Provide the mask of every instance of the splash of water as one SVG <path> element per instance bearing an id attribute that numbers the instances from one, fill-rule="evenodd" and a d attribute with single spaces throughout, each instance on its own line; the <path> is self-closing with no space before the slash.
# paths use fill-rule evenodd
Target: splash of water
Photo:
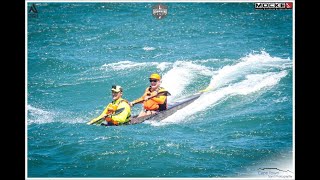
<path id="1" fill-rule="evenodd" d="M 206 109 L 211 108 L 218 104 L 223 100 L 229 97 L 237 95 L 246 95 L 270 88 L 271 88 L 279 83 L 281 79 L 288 75 L 288 71 L 287 69 L 292 67 L 290 60 L 283 59 L 271 56 L 265 52 L 260 53 L 262 54 L 252 54 L 240 59 L 237 64 L 225 66 L 216 72 L 212 77 L 210 84 L 208 88 L 210 91 L 202 95 L 199 99 L 160 122 L 151 122 L 152 125 L 156 126 L 176 123 L 180 123 L 181 121 L 185 121 L 186 118 Z M 178 89 L 179 93 L 184 90 Z"/>

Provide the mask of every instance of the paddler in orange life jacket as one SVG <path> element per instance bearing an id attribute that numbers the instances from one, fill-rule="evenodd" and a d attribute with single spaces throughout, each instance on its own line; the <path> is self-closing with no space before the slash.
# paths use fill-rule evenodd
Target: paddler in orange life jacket
<path id="1" fill-rule="evenodd" d="M 106 121 L 104 124 L 105 125 L 119 125 L 124 124 L 128 122 L 131 115 L 131 108 L 128 101 L 122 98 L 123 92 L 123 90 L 121 86 L 117 85 L 113 85 L 111 90 L 112 94 L 112 99 L 114 100 L 110 103 L 108 105 L 99 117 L 98 117 L 95 119 L 100 119 L 104 117 Z"/>
<path id="2" fill-rule="evenodd" d="M 167 96 L 171 94 L 162 87 L 160 87 L 161 82 L 161 78 L 159 74 L 154 73 L 149 77 L 150 85 L 145 91 L 142 97 L 139 98 L 131 102 L 130 101 L 130 106 L 132 106 L 139 103 L 143 103 L 143 109 L 138 116 L 139 117 L 156 113 L 167 109 Z"/>

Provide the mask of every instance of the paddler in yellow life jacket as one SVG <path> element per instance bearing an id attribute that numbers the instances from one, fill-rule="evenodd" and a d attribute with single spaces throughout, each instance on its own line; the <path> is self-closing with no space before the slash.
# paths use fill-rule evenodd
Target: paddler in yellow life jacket
<path id="1" fill-rule="evenodd" d="M 129 105 L 128 101 L 122 98 L 123 92 L 123 90 L 121 86 L 117 85 L 113 85 L 111 90 L 112 92 L 112 97 L 113 101 L 110 103 L 108 105 L 105 109 L 101 114 L 101 115 L 91 121 L 97 120 L 103 118 L 105 118 L 106 122 L 102 125 L 121 125 L 128 122 L 131 115 L 131 108 Z"/>
<path id="2" fill-rule="evenodd" d="M 143 95 L 139 98 L 131 102 L 130 101 L 130 106 L 132 106 L 139 103 L 143 103 L 143 109 L 138 116 L 139 117 L 156 113 L 167 109 L 167 96 L 171 94 L 162 87 L 160 87 L 161 82 L 161 78 L 159 74 L 155 73 L 149 77 L 150 85 L 145 91 Z"/>

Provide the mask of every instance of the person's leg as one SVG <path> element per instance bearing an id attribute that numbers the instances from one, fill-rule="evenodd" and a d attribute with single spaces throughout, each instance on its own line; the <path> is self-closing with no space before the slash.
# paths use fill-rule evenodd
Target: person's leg
<path id="1" fill-rule="evenodd" d="M 147 111 L 143 109 L 138 116 L 139 117 L 145 116 L 148 115 L 155 114 L 158 112 L 156 111 L 148 111 L 150 110 Z"/>
<path id="2" fill-rule="evenodd" d="M 147 112 L 144 110 L 143 110 L 139 113 L 138 117 L 141 117 L 147 115 L 148 110 Z"/>
<path id="3" fill-rule="evenodd" d="M 148 114 L 156 114 L 158 112 L 156 111 L 149 111 L 150 113 Z"/>

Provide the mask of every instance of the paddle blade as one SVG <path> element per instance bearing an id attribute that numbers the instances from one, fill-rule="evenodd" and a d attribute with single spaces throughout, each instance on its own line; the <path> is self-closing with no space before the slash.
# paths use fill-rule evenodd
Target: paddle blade
<path id="1" fill-rule="evenodd" d="M 96 118 L 94 119 L 93 119 L 86 123 L 89 125 L 96 124 L 101 124 L 104 120 L 104 118 L 99 118 L 101 119 Z"/>
<path id="2" fill-rule="evenodd" d="M 167 91 L 161 91 L 163 92 L 159 92 L 157 95 L 157 96 L 160 95 L 171 96 L 171 94 Z"/>
<path id="3" fill-rule="evenodd" d="M 213 87 L 207 87 L 206 89 L 198 91 L 201 93 L 206 92 L 213 90 Z"/>

